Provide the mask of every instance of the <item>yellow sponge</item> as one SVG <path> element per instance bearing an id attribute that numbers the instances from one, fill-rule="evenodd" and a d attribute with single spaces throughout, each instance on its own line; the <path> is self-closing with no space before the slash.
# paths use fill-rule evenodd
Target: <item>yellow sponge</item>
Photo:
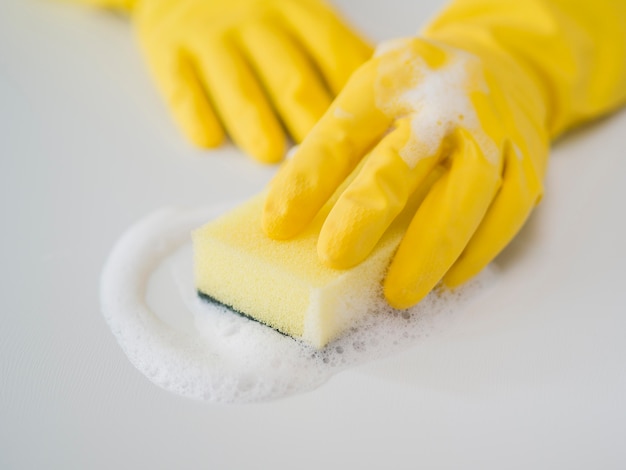
<path id="1" fill-rule="evenodd" d="M 381 283 L 390 260 L 409 221 L 406 210 L 390 227 L 370 256 L 361 264 L 348 270 L 335 270 L 322 265 L 318 258 L 316 248 L 317 237 L 331 204 L 324 207 L 305 232 L 290 241 L 277 241 L 269 239 L 262 230 L 261 221 L 264 196 L 259 195 L 231 212 L 193 232 L 194 257 L 196 286 L 199 292 L 216 300 L 283 333 L 303 340 L 318 348 L 325 346 L 364 315 L 371 313 L 372 306 L 379 305 L 382 297 Z"/>

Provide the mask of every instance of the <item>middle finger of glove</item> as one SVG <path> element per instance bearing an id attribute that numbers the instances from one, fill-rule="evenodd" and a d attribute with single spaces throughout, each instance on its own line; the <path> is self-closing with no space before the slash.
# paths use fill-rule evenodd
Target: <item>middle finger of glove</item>
<path id="1" fill-rule="evenodd" d="M 370 153 L 359 172 L 334 205 L 323 225 L 317 245 L 319 257 L 326 265 L 338 269 L 345 269 L 360 263 L 371 251 L 392 222 L 403 209 L 411 196 L 425 179 L 438 162 L 442 145 L 432 154 L 421 155 L 415 166 L 409 166 L 400 154 L 402 150 L 411 137 L 411 123 L 408 117 L 397 122 L 394 130 L 387 134 Z"/>

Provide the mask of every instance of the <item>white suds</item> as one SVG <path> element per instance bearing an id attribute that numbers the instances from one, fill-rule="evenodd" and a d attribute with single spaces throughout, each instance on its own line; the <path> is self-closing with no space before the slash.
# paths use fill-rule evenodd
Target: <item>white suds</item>
<path id="1" fill-rule="evenodd" d="M 338 106 L 334 108 L 333 115 L 333 116 L 338 119 L 353 119 L 354 115 L 351 113 L 346 111 Z"/>
<path id="2" fill-rule="evenodd" d="M 405 349 L 438 330 L 455 315 L 461 315 L 463 308 L 492 278 L 489 270 L 462 290 L 442 295 L 432 294 L 417 306 L 407 311 L 395 311 L 381 301 L 379 311 L 341 338 L 319 351 L 226 309 L 204 301 L 197 296 L 193 281 L 190 231 L 225 212 L 226 206 L 194 210 L 162 209 L 131 227 L 115 246 L 104 268 L 101 283 L 101 305 L 106 321 L 132 363 L 154 383 L 169 391 L 188 397 L 216 403 L 259 402 L 277 398 L 315 388 L 343 369 Z"/>
<path id="3" fill-rule="evenodd" d="M 471 68 L 476 72 L 477 59 L 467 52 L 456 50 L 451 54 L 452 60 L 441 68 L 431 69 L 424 60 L 416 56 L 407 48 L 406 66 L 412 68 L 412 75 L 420 78 L 414 87 L 404 91 L 391 102 L 386 102 L 387 94 L 377 101 L 377 107 L 384 112 L 392 114 L 399 109 L 408 110 L 412 130 L 410 139 L 400 151 L 400 155 L 410 168 L 414 168 L 420 160 L 434 155 L 445 137 L 458 128 L 465 128 L 472 136 L 488 161 L 497 164 L 499 153 L 496 145 L 483 129 L 469 97 L 470 92 L 479 91 L 488 95 L 489 91 L 483 79 L 469 89 L 469 73 Z M 400 49 L 408 40 L 393 40 L 390 45 L 381 44 L 377 50 L 383 53 Z"/>
<path id="4" fill-rule="evenodd" d="M 381 42 L 377 45 L 374 52 L 373 57 L 379 57 L 391 52 L 399 50 L 405 48 L 409 39 L 405 38 L 395 38 Z"/>

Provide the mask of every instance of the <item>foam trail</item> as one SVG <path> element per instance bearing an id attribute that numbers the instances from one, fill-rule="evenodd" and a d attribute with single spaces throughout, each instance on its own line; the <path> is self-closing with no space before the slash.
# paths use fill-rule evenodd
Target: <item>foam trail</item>
<path id="1" fill-rule="evenodd" d="M 312 389 L 319 386 L 334 374 L 349 367 L 405 349 L 445 325 L 453 314 L 460 314 L 464 306 L 491 282 L 492 274 L 488 270 L 468 286 L 454 293 L 432 294 L 417 306 L 407 311 L 396 311 L 389 307 L 372 315 L 341 338 L 319 351 L 221 307 L 206 302 L 197 297 L 193 283 L 190 231 L 225 212 L 231 205 L 190 210 L 168 208 L 160 210 L 140 221 L 128 230 L 117 243 L 105 265 L 101 281 L 101 305 L 104 316 L 120 345 L 132 363 L 154 383 L 167 390 L 191 398 L 217 403 L 257 402 L 269 400 Z M 188 330 L 177 328 L 164 321 L 159 313 L 160 305 L 150 305 L 148 295 L 150 282 L 156 279 L 168 297 L 175 298 L 181 315 L 193 316 L 192 328 Z M 164 263 L 169 263 L 171 269 L 158 271 Z"/>

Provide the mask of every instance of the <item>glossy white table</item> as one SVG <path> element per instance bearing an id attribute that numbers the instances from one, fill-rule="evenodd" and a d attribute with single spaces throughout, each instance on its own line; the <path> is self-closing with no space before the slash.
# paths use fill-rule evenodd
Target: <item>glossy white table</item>
<path id="1" fill-rule="evenodd" d="M 127 23 L 111 15 L 60 3 L 2 0 L 0 7 L 0 204 L 2 209 L 0 367 L 0 468 L 350 468 L 605 469 L 626 467 L 626 275 L 622 267 L 626 257 L 625 113 L 619 114 L 565 138 L 552 152 L 545 199 L 521 234 L 497 261 L 500 280 L 447 328 L 402 354 L 343 372 L 313 392 L 259 405 L 214 406 L 181 398 L 155 387 L 129 363 L 99 313 L 98 285 L 101 268 L 116 239 L 131 223 L 165 204 L 202 205 L 243 198 L 263 188 L 275 169 L 256 165 L 231 148 L 209 153 L 193 150 L 179 136 L 151 84 Z M 378 40 L 412 33 L 437 9 L 439 2 L 345 0 L 338 3 L 354 23 Z"/>

